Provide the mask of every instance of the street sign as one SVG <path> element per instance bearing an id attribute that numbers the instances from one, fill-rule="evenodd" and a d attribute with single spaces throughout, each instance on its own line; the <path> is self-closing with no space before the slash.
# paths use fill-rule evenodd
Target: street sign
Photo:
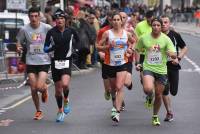
<path id="1" fill-rule="evenodd" d="M 21 10 L 25 10 L 26 8 L 26 6 L 27 0 L 7 0 L 6 6 L 7 4 L 7 9 L 12 9 Z"/>

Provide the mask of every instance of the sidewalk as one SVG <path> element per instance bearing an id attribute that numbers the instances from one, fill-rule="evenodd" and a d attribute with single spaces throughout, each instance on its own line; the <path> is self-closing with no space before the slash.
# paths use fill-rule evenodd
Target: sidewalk
<path id="1" fill-rule="evenodd" d="M 175 29 L 177 31 L 181 33 L 185 33 L 190 34 L 194 36 L 200 37 L 200 27 L 196 27 L 195 24 L 196 23 L 188 23 L 190 24 L 183 22 L 178 22 L 175 24 L 173 24 L 173 26 Z"/>

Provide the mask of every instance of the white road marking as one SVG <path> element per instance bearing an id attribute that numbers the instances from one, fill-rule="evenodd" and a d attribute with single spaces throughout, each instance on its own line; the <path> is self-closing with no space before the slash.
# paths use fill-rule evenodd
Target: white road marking
<path id="1" fill-rule="evenodd" d="M 3 110 L 8 110 L 16 107 L 30 99 L 31 99 L 31 96 L 29 96 L 25 98 L 10 106 L 9 107 L 1 108 Z"/>
<path id="2" fill-rule="evenodd" d="M 186 56 L 184 56 L 185 60 L 186 60 L 195 68 L 190 72 L 198 72 L 200 75 L 200 68 L 196 63 Z M 182 71 L 183 71 L 183 70 L 182 69 Z"/>
<path id="3" fill-rule="evenodd" d="M 4 110 L 0 109 L 0 115 L 6 112 L 6 110 Z"/>
<path id="4" fill-rule="evenodd" d="M 6 111 L 2 109 L 1 110 L 0 108 L 0 113 L 2 113 Z"/>
<path id="5" fill-rule="evenodd" d="M 27 96 L 27 97 L 23 99 L 8 107 L 1 108 L 0 110 L 7 110 L 14 108 L 20 105 L 28 100 L 32 98 L 32 96 L 31 95 Z M 48 86 L 48 87 L 52 85 L 54 83 L 51 82 Z M 7 111 L 5 111 L 5 112 L 6 112 Z"/>

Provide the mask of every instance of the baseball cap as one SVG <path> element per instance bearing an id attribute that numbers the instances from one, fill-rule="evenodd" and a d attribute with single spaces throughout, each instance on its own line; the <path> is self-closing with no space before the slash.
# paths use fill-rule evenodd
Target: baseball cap
<path id="1" fill-rule="evenodd" d="M 62 17 L 66 18 L 65 13 L 63 10 L 59 9 L 58 8 L 54 14 L 54 17 L 57 18 Z"/>

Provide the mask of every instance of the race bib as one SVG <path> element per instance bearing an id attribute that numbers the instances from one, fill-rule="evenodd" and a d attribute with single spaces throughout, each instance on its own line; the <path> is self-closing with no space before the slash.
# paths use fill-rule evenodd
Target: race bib
<path id="1" fill-rule="evenodd" d="M 150 64 L 161 64 L 162 62 L 162 57 L 160 52 L 150 52 L 147 57 L 147 63 Z"/>
<path id="2" fill-rule="evenodd" d="M 69 68 L 69 60 L 55 60 L 55 67 L 56 69 L 60 69 Z"/>
<path id="3" fill-rule="evenodd" d="M 43 53 L 43 45 L 39 44 L 31 44 L 30 47 L 30 53 L 39 54 L 39 53 Z"/>
<path id="4" fill-rule="evenodd" d="M 119 49 L 111 51 L 110 55 L 111 57 L 111 64 L 116 65 L 122 65 L 124 62 L 124 53 L 125 53 L 124 49 Z"/>

